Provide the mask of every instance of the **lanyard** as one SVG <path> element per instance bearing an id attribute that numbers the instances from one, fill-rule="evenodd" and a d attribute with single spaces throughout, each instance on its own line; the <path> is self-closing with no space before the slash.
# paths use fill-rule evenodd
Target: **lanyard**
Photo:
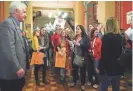
<path id="1" fill-rule="evenodd" d="M 94 48 L 96 40 L 96 37 L 92 43 L 92 48 Z"/>
<path id="2" fill-rule="evenodd" d="M 95 45 L 96 39 L 96 37 L 92 43 L 92 51 L 94 55 L 94 49 L 93 49 Z"/>

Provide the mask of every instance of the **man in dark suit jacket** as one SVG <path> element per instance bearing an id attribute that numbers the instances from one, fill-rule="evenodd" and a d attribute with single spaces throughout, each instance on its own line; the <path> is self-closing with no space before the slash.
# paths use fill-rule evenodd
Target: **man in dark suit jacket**
<path id="1" fill-rule="evenodd" d="M 12 2 L 10 5 L 10 17 L 0 24 L 0 85 L 1 91 L 21 91 L 25 83 L 25 76 L 26 60 L 25 47 L 24 42 L 22 38 L 22 36 L 20 32 L 20 22 L 23 22 L 25 18 L 26 14 L 26 8 L 25 4 L 24 4 L 20 2 Z"/>

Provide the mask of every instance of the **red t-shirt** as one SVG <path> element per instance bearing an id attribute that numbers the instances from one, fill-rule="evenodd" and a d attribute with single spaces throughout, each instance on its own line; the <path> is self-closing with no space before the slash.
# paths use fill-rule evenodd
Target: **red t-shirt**
<path id="1" fill-rule="evenodd" d="M 51 41 L 54 47 L 54 52 L 56 52 L 57 45 L 58 47 L 60 44 L 61 36 L 58 34 L 56 33 L 51 36 Z"/>

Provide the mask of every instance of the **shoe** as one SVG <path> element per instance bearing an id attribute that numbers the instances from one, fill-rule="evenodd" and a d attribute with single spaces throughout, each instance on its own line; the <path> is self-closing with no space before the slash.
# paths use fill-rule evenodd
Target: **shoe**
<path id="1" fill-rule="evenodd" d="M 46 81 L 41 81 L 46 85 L 50 83 Z"/>
<path id="2" fill-rule="evenodd" d="M 94 83 L 93 88 L 97 89 L 99 87 L 97 86 L 99 85 L 95 84 Z"/>
<path id="3" fill-rule="evenodd" d="M 70 87 L 72 88 L 73 87 L 77 84 L 73 82 L 74 83 L 71 83 Z"/>
<path id="4" fill-rule="evenodd" d="M 81 91 L 85 91 L 85 86 L 81 86 Z"/>
<path id="5" fill-rule="evenodd" d="M 86 84 L 90 86 L 91 84 L 91 82 L 89 82 Z"/>

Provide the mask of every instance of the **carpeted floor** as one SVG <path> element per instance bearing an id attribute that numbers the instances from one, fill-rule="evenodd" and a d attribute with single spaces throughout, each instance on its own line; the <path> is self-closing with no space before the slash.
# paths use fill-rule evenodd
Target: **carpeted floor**
<path id="1" fill-rule="evenodd" d="M 70 85 L 70 81 L 67 81 L 65 84 L 61 85 L 63 84 L 58 84 L 56 83 L 56 79 L 54 79 L 58 77 L 55 77 L 52 73 L 52 69 L 48 69 L 47 74 L 47 80 L 51 83 L 47 85 L 45 85 L 41 82 L 39 87 L 37 86 L 36 85 L 34 79 L 34 77 L 33 70 L 30 70 L 27 74 L 25 87 L 24 87 L 23 91 L 80 91 L 80 84 L 77 84 L 74 88 L 70 88 L 69 85 Z M 131 87 L 130 89 L 127 85 L 127 81 L 128 81 L 132 82 L 133 81 L 126 78 L 125 78 L 121 80 L 120 89 L 120 91 L 131 91 Z M 98 89 L 94 89 L 90 86 L 86 85 L 86 91 L 98 91 Z M 112 91 L 111 86 L 108 88 L 108 91 Z M 40 73 L 40 77 L 42 81 L 42 76 Z"/>

